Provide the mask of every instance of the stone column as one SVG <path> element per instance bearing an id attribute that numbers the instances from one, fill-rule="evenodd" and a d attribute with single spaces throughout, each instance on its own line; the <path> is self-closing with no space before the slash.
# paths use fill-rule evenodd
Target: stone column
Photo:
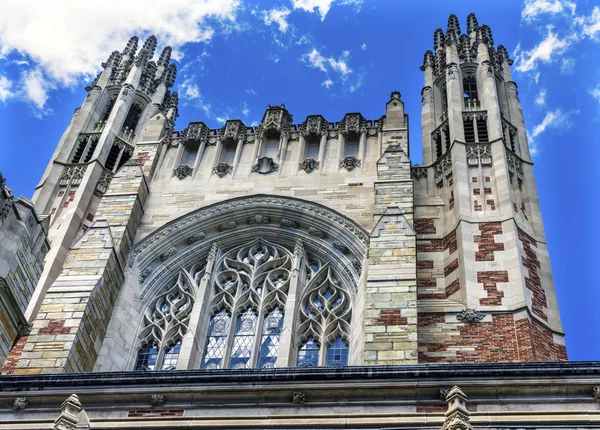
<path id="1" fill-rule="evenodd" d="M 463 109 L 463 96 L 460 70 L 458 66 L 459 60 L 455 45 L 449 45 L 446 49 L 447 60 L 446 73 L 446 81 L 448 112 L 448 121 L 450 132 L 450 143 L 456 139 L 465 141 L 462 115 Z M 445 152 L 445 148 L 442 150 Z"/>
<path id="2" fill-rule="evenodd" d="M 487 111 L 488 136 L 490 141 L 494 141 L 503 137 L 501 116 L 500 115 L 500 109 L 496 87 L 495 75 L 492 63 L 490 61 L 488 49 L 487 45 L 480 43 L 478 46 L 478 53 L 477 60 L 479 64 L 478 69 L 479 97 L 482 103 L 482 108 Z"/>

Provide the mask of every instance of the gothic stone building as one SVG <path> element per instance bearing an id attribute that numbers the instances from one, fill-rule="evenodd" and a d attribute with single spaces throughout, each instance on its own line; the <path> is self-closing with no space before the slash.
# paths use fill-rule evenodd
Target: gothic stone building
<path id="1" fill-rule="evenodd" d="M 112 53 L 67 127 L 33 197 L 36 213 L 47 215 L 49 251 L 23 318 L 32 324 L 29 333 L 1 339 L 11 347 L 0 381 L 0 428 L 275 428 L 593 428 L 600 428 L 600 366 L 593 363 L 568 363 L 521 107 L 506 48 L 494 45 L 491 30 L 470 14 L 464 35 L 455 16 L 449 16 L 447 31 L 435 30 L 433 51 L 427 51 L 423 61 L 422 118 L 423 166 L 411 165 L 408 123 L 400 93 L 393 91 L 380 118 L 368 119 L 355 112 L 336 119 L 313 114 L 296 123 L 284 105 L 269 105 L 258 127 L 231 119 L 219 130 L 195 121 L 179 132 L 175 128 L 179 97 L 171 90 L 177 73 L 167 46 L 154 62 L 156 39 L 150 36 L 138 50 L 138 38 L 132 38 L 123 51 Z"/>

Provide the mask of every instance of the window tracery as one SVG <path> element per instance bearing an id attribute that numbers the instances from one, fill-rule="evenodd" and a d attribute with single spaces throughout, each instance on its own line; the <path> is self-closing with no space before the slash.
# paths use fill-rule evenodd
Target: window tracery
<path id="1" fill-rule="evenodd" d="M 144 315 L 144 327 L 141 332 L 135 370 L 175 370 L 181 346 L 181 342 L 188 329 L 194 298 L 193 294 L 195 282 L 189 272 L 181 270 L 174 283 L 166 288 L 152 300 Z"/>

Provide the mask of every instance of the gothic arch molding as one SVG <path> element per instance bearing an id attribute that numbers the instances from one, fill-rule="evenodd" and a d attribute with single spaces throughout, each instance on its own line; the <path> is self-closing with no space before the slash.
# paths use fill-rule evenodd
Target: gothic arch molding
<path id="1" fill-rule="evenodd" d="M 189 213 L 164 225 L 138 243 L 130 252 L 129 266 L 138 270 L 142 301 L 153 297 L 166 282 L 182 269 L 206 259 L 214 243 L 220 249 L 229 249 L 239 244 L 261 237 L 268 241 L 276 242 L 292 249 L 299 239 L 307 250 L 320 258 L 331 262 L 344 272 L 354 291 L 358 290 L 358 284 L 367 250 L 369 235 L 358 223 L 320 204 L 288 197 L 256 195 L 233 199 L 211 205 Z"/>

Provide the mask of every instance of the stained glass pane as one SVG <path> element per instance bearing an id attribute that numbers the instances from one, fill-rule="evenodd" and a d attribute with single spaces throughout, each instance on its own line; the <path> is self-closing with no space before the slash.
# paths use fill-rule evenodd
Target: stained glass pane
<path id="1" fill-rule="evenodd" d="M 222 362 L 225 352 L 227 335 L 230 322 L 230 316 L 223 310 L 213 316 L 210 323 L 205 355 L 201 367 L 207 369 L 217 369 L 222 367 Z"/>
<path id="2" fill-rule="evenodd" d="M 232 351 L 229 366 L 231 368 L 246 368 L 249 366 L 251 357 L 255 331 L 257 317 L 253 309 L 249 309 L 237 317 L 236 333 L 234 339 Z"/>
<path id="3" fill-rule="evenodd" d="M 283 323 L 283 314 L 281 310 L 275 307 L 265 318 L 263 329 L 263 335 L 261 341 L 260 351 L 258 363 L 258 368 L 274 368 L 277 360 L 277 357 Z"/>
<path id="4" fill-rule="evenodd" d="M 166 350 L 165 353 L 162 366 L 162 370 L 175 370 L 178 358 L 180 352 L 181 344 L 177 343 L 172 347 Z"/>
<path id="5" fill-rule="evenodd" d="M 298 355 L 298 359 L 297 363 L 298 367 L 313 367 L 318 366 L 319 360 L 319 356 L 320 346 L 312 339 L 314 338 L 309 338 L 304 345 L 299 348 Z"/>
<path id="6" fill-rule="evenodd" d="M 348 360 L 349 348 L 347 343 L 339 336 L 329 345 L 327 349 L 326 362 L 326 366 L 345 366 L 348 364 Z"/>
<path id="7" fill-rule="evenodd" d="M 135 370 L 146 370 L 151 371 L 155 369 L 158 353 L 158 349 L 154 344 L 150 344 L 143 347 L 139 350 L 135 368 Z"/>

